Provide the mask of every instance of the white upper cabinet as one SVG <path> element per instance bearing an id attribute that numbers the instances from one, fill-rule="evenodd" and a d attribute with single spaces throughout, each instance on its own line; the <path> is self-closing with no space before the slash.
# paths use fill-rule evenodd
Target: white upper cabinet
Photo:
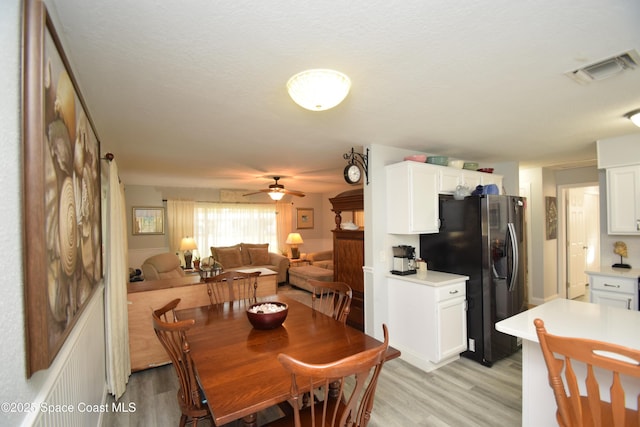
<path id="1" fill-rule="evenodd" d="M 439 180 L 438 171 L 423 163 L 406 161 L 386 166 L 387 220 L 387 233 L 394 234 L 407 234 L 438 233 L 439 227 L 438 184 Z"/>
<path id="2" fill-rule="evenodd" d="M 615 167 L 606 169 L 607 187 L 607 202 L 608 234 L 615 234 L 636 235 L 640 234 L 640 165 Z"/>

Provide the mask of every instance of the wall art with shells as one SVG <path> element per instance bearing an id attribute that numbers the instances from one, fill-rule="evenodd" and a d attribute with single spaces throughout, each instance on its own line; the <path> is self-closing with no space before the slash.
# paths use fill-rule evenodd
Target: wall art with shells
<path id="1" fill-rule="evenodd" d="M 27 376 L 50 365 L 72 329 L 86 304 L 102 279 L 103 271 L 102 267 L 100 153 L 98 138 L 60 42 L 44 5 L 40 0 L 26 0 L 25 4 L 24 47 L 24 120 L 23 124 L 24 150 L 25 246 L 25 292 L 27 328 Z"/>

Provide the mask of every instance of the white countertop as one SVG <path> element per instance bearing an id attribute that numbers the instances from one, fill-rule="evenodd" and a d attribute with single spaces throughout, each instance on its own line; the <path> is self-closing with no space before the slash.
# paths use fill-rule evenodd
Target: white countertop
<path id="1" fill-rule="evenodd" d="M 418 278 L 417 274 L 405 275 L 395 275 L 388 272 L 387 277 L 434 287 L 444 286 L 468 280 L 469 276 L 455 274 L 436 271 L 429 270 L 428 269 L 426 279 Z"/>
<path id="2" fill-rule="evenodd" d="M 601 266 L 596 268 L 585 271 L 586 274 L 591 275 L 610 276 L 614 276 L 632 278 L 636 278 L 640 277 L 640 269 L 635 269 L 613 268 L 609 266 Z"/>
<path id="3" fill-rule="evenodd" d="M 531 341 L 538 342 L 537 336 L 533 322 L 537 317 L 542 319 L 548 332 L 555 335 L 580 337 L 609 342 L 633 348 L 640 349 L 640 311 L 626 310 L 603 305 L 576 301 L 559 298 L 496 323 L 496 330 Z"/>

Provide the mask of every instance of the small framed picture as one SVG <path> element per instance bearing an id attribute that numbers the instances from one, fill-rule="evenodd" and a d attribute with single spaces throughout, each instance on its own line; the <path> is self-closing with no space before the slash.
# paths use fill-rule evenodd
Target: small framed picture
<path id="1" fill-rule="evenodd" d="M 163 234 L 165 233 L 164 226 L 164 207 L 133 207 L 132 228 L 132 235 L 152 235 Z"/>
<path id="2" fill-rule="evenodd" d="M 314 229 L 314 212 L 313 208 L 297 208 L 297 229 Z"/>

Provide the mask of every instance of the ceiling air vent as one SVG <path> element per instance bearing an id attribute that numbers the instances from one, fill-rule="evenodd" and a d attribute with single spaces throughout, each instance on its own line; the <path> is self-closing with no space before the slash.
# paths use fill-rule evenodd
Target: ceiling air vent
<path id="1" fill-rule="evenodd" d="M 636 50 L 632 50 L 621 54 L 598 62 L 573 71 L 567 72 L 566 75 L 579 83 L 585 84 L 594 81 L 602 80 L 620 73 L 627 69 L 634 69 L 640 65 L 640 56 Z"/>

